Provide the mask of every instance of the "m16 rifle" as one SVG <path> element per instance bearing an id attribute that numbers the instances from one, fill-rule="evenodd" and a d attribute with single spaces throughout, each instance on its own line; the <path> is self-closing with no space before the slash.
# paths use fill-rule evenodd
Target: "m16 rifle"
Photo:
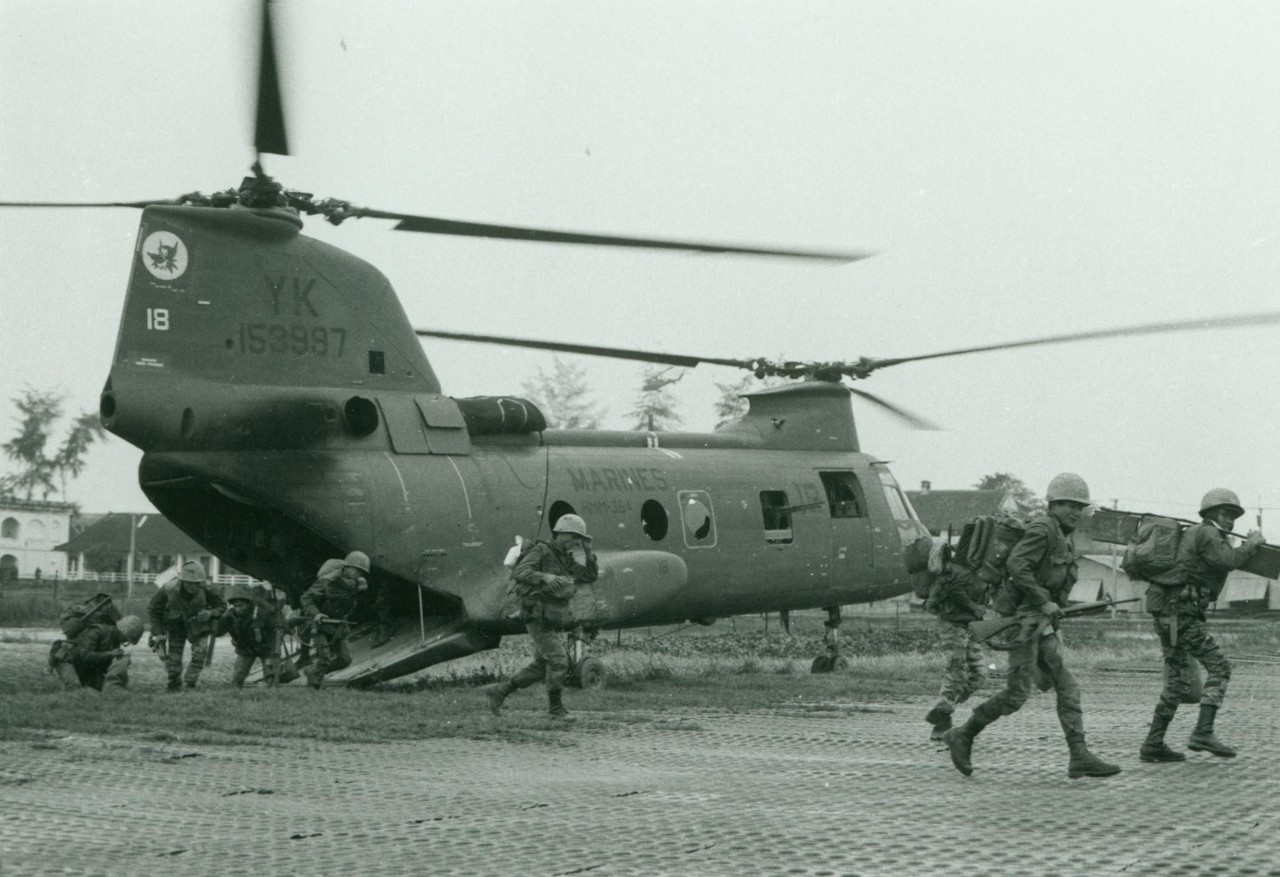
<path id="1" fill-rule="evenodd" d="M 1025 624 L 1027 618 L 1016 616 L 1003 616 L 971 622 L 968 627 L 973 639 L 997 650 L 1011 650 L 1035 635 L 1039 635 L 1052 620 L 1046 616 L 1036 623 L 1029 625 Z M 1069 605 L 1061 609 L 1062 616 L 1067 617 L 1094 612 L 1110 607 L 1138 601 L 1138 597 L 1119 601 L 1110 600 L 1082 603 Z"/>

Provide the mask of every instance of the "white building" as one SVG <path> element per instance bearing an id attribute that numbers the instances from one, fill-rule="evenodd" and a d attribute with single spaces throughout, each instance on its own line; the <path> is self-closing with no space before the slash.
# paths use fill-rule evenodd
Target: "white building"
<path id="1" fill-rule="evenodd" d="M 0 584 L 19 578 L 66 578 L 66 555 L 54 548 L 68 539 L 73 508 L 72 504 L 4 498 L 0 500 Z"/>

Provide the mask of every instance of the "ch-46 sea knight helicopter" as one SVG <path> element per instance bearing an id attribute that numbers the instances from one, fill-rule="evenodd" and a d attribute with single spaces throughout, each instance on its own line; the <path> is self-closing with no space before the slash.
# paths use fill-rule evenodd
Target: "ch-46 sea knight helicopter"
<path id="1" fill-rule="evenodd" d="M 6 202 L 3 206 L 138 207 L 142 213 L 114 359 L 99 403 L 105 428 L 142 449 L 139 483 L 151 502 L 183 531 L 231 566 L 286 589 L 295 601 L 323 560 L 359 547 L 372 557 L 371 585 L 386 596 L 393 620 L 391 640 L 377 647 L 357 634 L 352 666 L 326 678 L 334 684 L 371 684 L 491 647 L 522 628 L 514 613 L 504 558 L 513 536 L 545 537 L 559 516 L 572 511 L 588 518 L 601 566 L 601 578 L 574 597 L 573 679 L 590 686 L 602 680 L 600 661 L 586 656 L 584 644 L 597 631 L 712 619 L 741 613 L 827 608 L 832 634 L 814 669 L 838 667 L 838 607 L 903 594 L 927 555 L 928 535 L 886 465 L 859 446 L 851 405 L 853 394 L 920 427 L 928 424 L 892 404 L 841 382 L 915 360 L 1074 340 L 1276 321 L 1280 315 L 1141 326 L 973 347 L 918 356 L 833 363 L 719 359 L 414 329 L 384 275 L 353 255 L 301 234 L 301 214 L 322 215 L 334 224 L 357 217 L 393 219 L 400 230 L 539 241 L 852 261 L 866 254 L 789 250 L 575 233 L 463 222 L 362 208 L 285 189 L 262 171 L 261 153 L 288 154 L 268 4 L 263 5 L 254 172 L 236 190 L 167 200 L 68 205 Z M 748 395 L 748 413 L 712 433 L 676 433 L 550 429 L 535 406 L 511 397 L 454 399 L 444 393 L 417 336 L 498 343 L 683 366 L 713 363 L 796 380 Z"/>

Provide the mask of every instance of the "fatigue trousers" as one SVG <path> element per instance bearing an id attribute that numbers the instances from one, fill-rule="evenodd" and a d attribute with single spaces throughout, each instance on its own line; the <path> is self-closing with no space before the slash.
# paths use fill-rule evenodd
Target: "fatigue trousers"
<path id="1" fill-rule="evenodd" d="M 1038 618 L 1023 619 L 1023 628 L 1027 638 L 1008 653 L 1008 665 L 1005 688 L 978 708 L 985 714 L 1005 716 L 1013 714 L 1024 705 L 1037 679 L 1055 690 L 1057 715 L 1068 743 L 1084 742 L 1084 727 L 1080 689 L 1074 677 L 1064 663 L 1059 635 L 1055 630 L 1046 635 L 1036 626 Z"/>
<path id="2" fill-rule="evenodd" d="M 348 629 L 346 625 L 322 625 L 318 625 L 312 636 L 312 646 L 316 654 L 315 665 L 316 671 L 320 676 L 346 668 L 353 662 L 348 639 Z"/>
<path id="3" fill-rule="evenodd" d="M 941 642 L 947 654 L 938 706 L 949 712 L 958 704 L 965 702 L 980 685 L 985 677 L 984 657 L 981 645 L 973 639 L 966 622 L 958 622 L 939 619 L 939 633 Z"/>
<path id="4" fill-rule="evenodd" d="M 237 652 L 231 680 L 234 687 L 242 687 L 255 662 L 259 660 L 259 656 Z M 279 656 L 262 656 L 260 659 L 262 663 L 263 681 L 270 681 L 278 670 Z"/>
<path id="5" fill-rule="evenodd" d="M 163 659 L 168 677 L 168 689 L 172 691 L 179 690 L 184 682 L 189 687 L 194 687 L 208 659 L 209 637 L 205 635 L 190 640 L 191 656 L 184 673 L 183 666 L 183 654 L 187 639 L 177 637 L 170 637 L 167 644 L 167 650 Z"/>
<path id="6" fill-rule="evenodd" d="M 539 619 L 528 619 L 526 623 L 526 629 L 533 647 L 534 659 L 511 678 L 510 685 L 517 689 L 522 689 L 543 681 L 549 693 L 563 690 L 565 676 L 568 669 L 568 658 L 557 628 Z"/>
<path id="7" fill-rule="evenodd" d="M 131 657 L 126 655 L 115 659 L 105 669 L 100 665 L 93 667 L 86 665 L 78 665 L 70 661 L 58 662 L 53 669 L 66 688 L 91 687 L 101 692 L 105 687 L 126 688 L 128 684 L 128 673 L 131 663 Z"/>
<path id="8" fill-rule="evenodd" d="M 1163 719 L 1171 719 L 1180 703 L 1184 702 L 1190 688 L 1188 673 L 1190 658 L 1194 657 L 1205 669 L 1207 674 L 1200 703 L 1218 708 L 1222 705 L 1231 675 L 1231 665 L 1208 630 L 1204 619 L 1178 616 L 1177 646 L 1171 644 L 1170 617 L 1158 614 L 1153 619 L 1156 632 L 1160 640 L 1165 666 L 1165 684 L 1156 707 L 1156 715 Z"/>

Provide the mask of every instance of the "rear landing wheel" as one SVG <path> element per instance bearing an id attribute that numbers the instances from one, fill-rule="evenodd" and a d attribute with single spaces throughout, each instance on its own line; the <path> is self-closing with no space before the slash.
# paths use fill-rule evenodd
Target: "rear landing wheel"
<path id="1" fill-rule="evenodd" d="M 814 659 L 811 665 L 811 673 L 817 674 L 822 673 L 829 673 L 848 669 L 848 664 L 847 659 L 842 656 L 823 655 Z"/>
<path id="2" fill-rule="evenodd" d="M 575 687 L 590 690 L 598 690 L 604 688 L 607 680 L 608 672 L 603 662 L 596 658 L 587 657 L 572 666 L 569 673 L 569 683 Z"/>

